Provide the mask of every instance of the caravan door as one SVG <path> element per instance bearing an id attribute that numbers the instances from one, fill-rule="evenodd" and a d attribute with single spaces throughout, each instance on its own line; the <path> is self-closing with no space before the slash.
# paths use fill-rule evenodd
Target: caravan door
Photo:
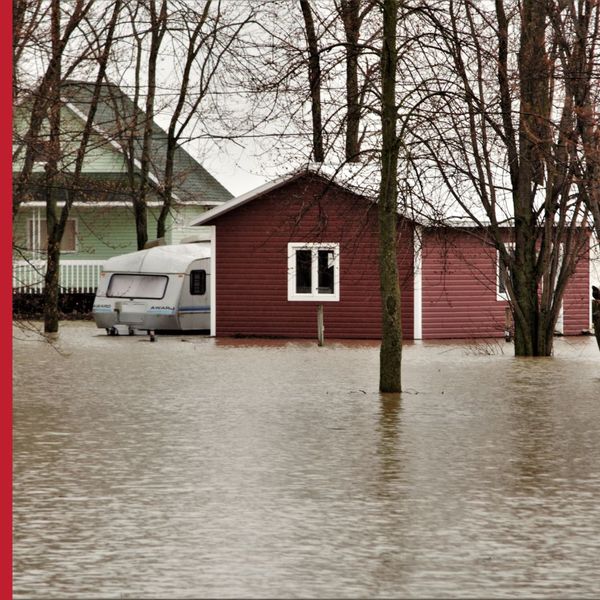
<path id="1" fill-rule="evenodd" d="M 210 330 L 210 292 L 209 259 L 200 259 L 193 262 L 190 269 L 186 274 L 184 284 L 181 293 L 181 297 L 178 311 L 181 330 Z"/>

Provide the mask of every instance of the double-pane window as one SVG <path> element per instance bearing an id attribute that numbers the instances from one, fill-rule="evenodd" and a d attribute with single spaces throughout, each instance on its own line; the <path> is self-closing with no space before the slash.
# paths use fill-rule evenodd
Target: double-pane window
<path id="1" fill-rule="evenodd" d="M 339 300 L 339 244 L 335 243 L 331 244 L 316 243 L 312 244 L 296 243 L 289 243 L 288 248 L 288 300 L 304 300 L 335 301 Z"/>

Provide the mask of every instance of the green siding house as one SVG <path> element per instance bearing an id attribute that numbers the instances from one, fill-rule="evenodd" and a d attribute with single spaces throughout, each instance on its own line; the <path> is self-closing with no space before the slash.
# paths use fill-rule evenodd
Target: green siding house
<path id="1" fill-rule="evenodd" d="M 107 84 L 103 86 L 92 134 L 86 154 L 78 197 L 71 210 L 62 243 L 60 284 L 62 293 L 91 293 L 95 291 L 102 264 L 107 258 L 136 250 L 136 234 L 132 200 L 132 189 L 127 167 L 127 153 L 123 150 L 134 116 L 138 122 L 138 130 L 144 129 L 145 115 L 118 86 Z M 17 293 L 41 293 L 43 285 L 46 238 L 45 203 L 42 197 L 42 184 L 45 162 L 41 151 L 39 161 L 35 163 L 27 199 L 20 206 L 13 227 L 13 291 Z M 172 207 L 169 214 L 164 244 L 178 243 L 192 235 L 196 238 L 208 235 L 208 231 L 186 225 L 203 212 L 228 200 L 233 196 L 183 148 L 179 146 L 174 153 L 175 171 Z M 93 91 L 92 84 L 74 81 L 65 83 L 61 92 L 63 103 L 61 109 L 61 170 L 68 173 L 84 127 Z M 148 181 L 148 236 L 151 241 L 156 236 L 156 222 L 162 203 L 160 195 L 166 157 L 167 133 L 153 122 L 151 165 Z M 17 176 L 23 165 L 24 146 L 21 141 L 27 126 L 27 105 L 14 107 L 13 176 Z M 57 189 L 59 207 L 70 190 Z M 141 139 L 135 139 L 134 156 L 141 154 Z M 139 166 L 134 159 L 134 177 L 139 181 Z"/>

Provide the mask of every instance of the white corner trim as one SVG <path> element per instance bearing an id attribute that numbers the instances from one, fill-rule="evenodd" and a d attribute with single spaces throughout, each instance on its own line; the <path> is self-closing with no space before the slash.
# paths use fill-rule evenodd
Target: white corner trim
<path id="1" fill-rule="evenodd" d="M 588 297 L 587 295 L 589 310 L 588 326 L 590 329 L 593 327 L 592 306 L 592 290 L 591 286 L 595 283 L 593 280 L 593 264 L 594 260 L 593 253 L 595 244 L 594 243 L 594 235 L 592 234 L 588 236 Z"/>
<path id="2" fill-rule="evenodd" d="M 413 340 L 422 340 L 422 325 L 422 262 L 423 227 L 416 224 L 413 231 L 413 254 L 414 258 L 413 299 Z"/>
<path id="3" fill-rule="evenodd" d="M 211 227 L 210 241 L 211 245 L 210 266 L 210 285 L 211 283 L 210 292 L 210 337 L 216 337 L 216 226 Z"/>

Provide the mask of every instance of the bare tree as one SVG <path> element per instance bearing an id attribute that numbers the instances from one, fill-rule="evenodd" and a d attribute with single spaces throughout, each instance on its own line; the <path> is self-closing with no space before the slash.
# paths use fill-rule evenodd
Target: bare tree
<path id="1" fill-rule="evenodd" d="M 438 93 L 427 106 L 431 112 L 430 126 L 420 133 L 422 146 L 431 166 L 429 190 L 442 184 L 456 206 L 488 232 L 507 271 L 506 283 L 515 322 L 515 351 L 517 355 L 549 355 L 552 351 L 553 334 L 566 286 L 587 243 L 587 232 L 580 225 L 585 223 L 586 213 L 582 195 L 574 193 L 579 160 L 572 139 L 576 135 L 574 105 L 567 93 L 558 59 L 556 35 L 550 27 L 551 3 L 524 0 L 519 4 L 510 0 L 496 0 L 495 5 L 467 0 L 448 0 L 428 9 L 437 37 L 424 57 L 423 73 L 437 72 L 427 86 L 436 85 Z"/>
<path id="2" fill-rule="evenodd" d="M 193 120 L 198 118 L 201 105 L 214 90 L 215 81 L 222 71 L 233 46 L 241 32 L 254 15 L 251 10 L 229 19 L 224 18 L 221 1 L 214 2 L 207 0 L 201 10 L 186 8 L 179 16 L 182 31 L 174 42 L 174 52 L 186 57 L 180 61 L 181 75 L 173 86 L 172 93 L 175 107 L 170 117 L 167 134 L 163 182 L 161 182 L 161 193 L 162 205 L 157 221 L 157 239 L 165 235 L 166 220 L 172 208 L 174 179 L 175 153 L 178 146 L 183 142 Z"/>
<path id="3" fill-rule="evenodd" d="M 33 195 L 36 188 L 41 189 L 46 207 L 47 241 L 47 261 L 44 279 L 44 332 L 55 333 L 58 329 L 58 312 L 60 248 L 71 207 L 77 196 L 77 190 L 81 179 L 83 162 L 91 132 L 95 103 L 90 108 L 90 116 L 79 139 L 78 149 L 74 150 L 71 144 L 65 143 L 62 121 L 62 89 L 64 77 L 84 62 L 94 61 L 97 66 L 97 88 L 103 81 L 122 0 L 115 0 L 109 23 L 103 20 L 104 15 L 92 17 L 91 3 L 76 2 L 66 19 L 60 0 L 53 0 L 49 5 L 49 52 L 46 71 L 24 102 L 27 123 L 25 136 L 16 136 L 16 158 L 21 157 L 21 169 L 17 177 L 13 198 L 13 217 L 17 213 L 24 199 Z M 43 40 L 40 29 L 45 33 L 38 5 L 30 3 L 26 10 L 20 10 L 16 16 L 15 28 L 20 32 L 15 54 L 15 59 L 27 62 L 35 52 L 35 45 Z M 32 182 L 33 165 L 40 156 L 42 145 L 45 167 L 41 182 Z M 25 66 L 18 62 L 14 69 L 20 75 Z M 20 90 L 13 89 L 13 97 L 20 96 Z M 59 197 L 65 201 L 59 211 Z M 21 79 L 18 75 L 13 82 L 16 86 Z M 79 39 L 72 43 L 76 32 Z M 48 133 L 47 141 L 40 138 Z M 34 20 L 29 23 L 28 16 Z"/>
<path id="4" fill-rule="evenodd" d="M 571 140 L 572 145 L 578 144 L 576 176 L 577 188 L 592 216 L 596 239 L 600 240 L 600 87 L 598 83 L 598 68 L 600 64 L 600 4 L 592 0 L 584 0 L 580 2 L 551 2 L 549 14 L 558 48 L 558 52 L 561 68 L 564 74 L 565 92 L 572 100 L 577 138 Z M 600 349 L 600 301 L 594 297 L 592 316 L 597 342 Z"/>
<path id="5" fill-rule="evenodd" d="M 145 93 L 145 113 L 142 123 L 137 123 L 140 113 L 134 108 L 131 125 L 127 132 L 128 139 L 125 147 L 127 150 L 129 179 L 134 212 L 138 250 L 142 249 L 148 240 L 147 199 L 152 158 L 153 127 L 154 121 L 158 58 L 167 29 L 168 19 L 168 2 L 164 0 L 157 6 L 156 0 L 150 0 L 148 4 L 140 2 L 129 3 L 130 24 L 137 52 L 135 62 L 135 84 L 134 107 L 138 106 L 142 86 Z M 149 23 L 141 32 L 138 24 L 139 20 L 142 24 Z M 136 152 L 141 138 L 141 153 Z"/>
<path id="6" fill-rule="evenodd" d="M 378 41 L 381 34 L 381 24 L 375 9 L 380 4 L 374 0 L 342 0 L 333 2 L 314 0 L 301 0 L 289 10 L 289 4 L 280 0 L 269 0 L 259 12 L 255 47 L 249 52 L 247 73 L 241 85 L 246 87 L 254 101 L 250 112 L 256 125 L 251 135 L 255 138 L 264 136 L 266 148 L 273 149 L 276 144 L 277 154 L 289 169 L 290 163 L 298 165 L 311 161 L 334 163 L 360 163 L 378 145 L 370 140 L 365 153 L 361 146 L 366 134 L 378 128 L 370 103 L 378 101 L 372 95 L 372 88 L 377 86 L 379 63 Z"/>
<path id="7" fill-rule="evenodd" d="M 600 91 L 598 69 L 600 65 L 600 5 L 592 0 L 584 0 L 580 2 L 550 2 L 549 16 L 558 48 L 558 55 L 565 85 L 565 93 L 571 98 L 573 115 L 578 138 L 570 141 L 579 144 L 578 153 L 580 164 L 577 170 L 577 181 L 578 189 L 591 213 L 596 233 L 600 235 Z"/>
<path id="8" fill-rule="evenodd" d="M 44 333 L 58 332 L 59 322 L 58 300 L 60 261 L 60 247 L 72 206 L 79 196 L 79 191 L 84 163 L 100 97 L 100 91 L 105 80 L 107 65 L 110 57 L 113 39 L 123 0 L 115 0 L 111 17 L 108 23 L 105 36 L 99 35 L 100 46 L 97 61 L 98 68 L 92 98 L 76 154 L 73 172 L 62 173 L 62 181 L 58 181 L 59 169 L 58 158 L 61 154 L 60 142 L 63 135 L 61 124 L 61 110 L 63 101 L 60 94 L 62 83 L 59 76 L 52 87 L 53 95 L 50 112 L 51 133 L 50 138 L 51 146 L 50 159 L 47 164 L 46 179 L 47 263 L 44 285 Z M 56 189 L 61 187 L 66 190 L 65 200 L 59 212 Z M 58 36 L 59 24 L 53 8 L 53 40 Z M 59 0 L 54 0 L 58 10 Z"/>
<path id="9" fill-rule="evenodd" d="M 382 339 L 380 353 L 380 373 L 379 388 L 381 392 L 401 392 L 401 360 L 402 350 L 401 303 L 397 258 L 397 203 L 398 189 L 397 178 L 399 147 L 399 141 L 397 135 L 396 80 L 397 72 L 397 39 L 398 5 L 397 0 L 383 0 L 383 33 L 381 55 L 381 120 L 382 136 L 381 159 L 381 180 L 378 206 L 380 239 L 379 243 L 380 281 L 382 308 Z"/>
<path id="10" fill-rule="evenodd" d="M 253 15 L 252 9 L 223 12 L 220 1 L 207 0 L 200 4 L 182 0 L 168 3 L 163 1 L 159 8 L 156 3 L 128 2 L 129 23 L 125 29 L 125 43 L 132 39 L 134 51 L 129 61 L 112 65 L 115 76 L 130 90 L 130 102 L 116 86 L 109 101 L 114 121 L 112 135 L 123 151 L 126 161 L 129 190 L 133 205 L 138 249 L 144 248 L 149 236 L 148 201 L 150 196 L 161 203 L 156 220 L 156 238 L 165 237 L 167 219 L 173 208 L 174 189 L 186 176 L 186 172 L 176 172 L 176 153 L 184 143 L 194 139 L 204 104 L 221 105 L 224 92 L 223 74 L 232 62 L 238 37 Z M 158 117 L 169 120 L 165 131 L 155 123 Z M 214 132 L 221 117 L 213 114 L 210 119 Z M 160 63 L 168 57 L 173 63 L 165 70 Z M 212 137 L 210 131 L 203 137 Z"/>
<path id="11" fill-rule="evenodd" d="M 13 31 L 18 32 L 13 44 L 14 59 L 18 61 L 13 64 L 13 99 L 18 101 L 25 95 L 31 104 L 30 113 L 26 132 L 15 141 L 16 150 L 12 159 L 22 158 L 22 166 L 14 182 L 13 195 L 13 221 L 17 213 L 20 205 L 29 193 L 29 186 L 34 164 L 39 152 L 39 143 L 44 122 L 48 122 L 48 115 L 52 104 L 58 93 L 55 89 L 60 80 L 66 78 L 83 62 L 89 57 L 88 47 L 79 48 L 79 52 L 73 52 L 68 65 L 64 64 L 63 56 L 67 49 L 71 50 L 73 34 L 83 25 L 91 10 L 94 0 L 77 0 L 66 18 L 61 18 L 60 5 L 52 2 L 49 9 L 43 9 L 45 3 L 41 0 L 21 0 L 14 15 Z M 27 85 L 20 84 L 24 73 L 36 57 L 45 64 L 44 71 L 39 80 Z M 50 31 L 45 31 L 47 17 L 51 22 Z M 57 143 L 54 139 L 54 151 L 58 153 Z M 50 47 L 50 53 L 46 52 L 46 47 Z M 40 16 L 42 9 L 47 11 Z"/>
<path id="12" fill-rule="evenodd" d="M 337 11 L 343 24 L 345 38 L 344 42 L 346 75 L 345 80 L 346 99 L 345 158 L 347 162 L 360 162 L 361 139 L 360 130 L 362 117 L 365 110 L 364 102 L 366 89 L 374 83 L 370 80 L 374 72 L 366 67 L 362 84 L 360 80 L 361 71 L 359 61 L 364 49 L 369 45 L 361 41 L 364 20 L 378 3 L 373 0 L 337 0 L 336 5 Z"/>

